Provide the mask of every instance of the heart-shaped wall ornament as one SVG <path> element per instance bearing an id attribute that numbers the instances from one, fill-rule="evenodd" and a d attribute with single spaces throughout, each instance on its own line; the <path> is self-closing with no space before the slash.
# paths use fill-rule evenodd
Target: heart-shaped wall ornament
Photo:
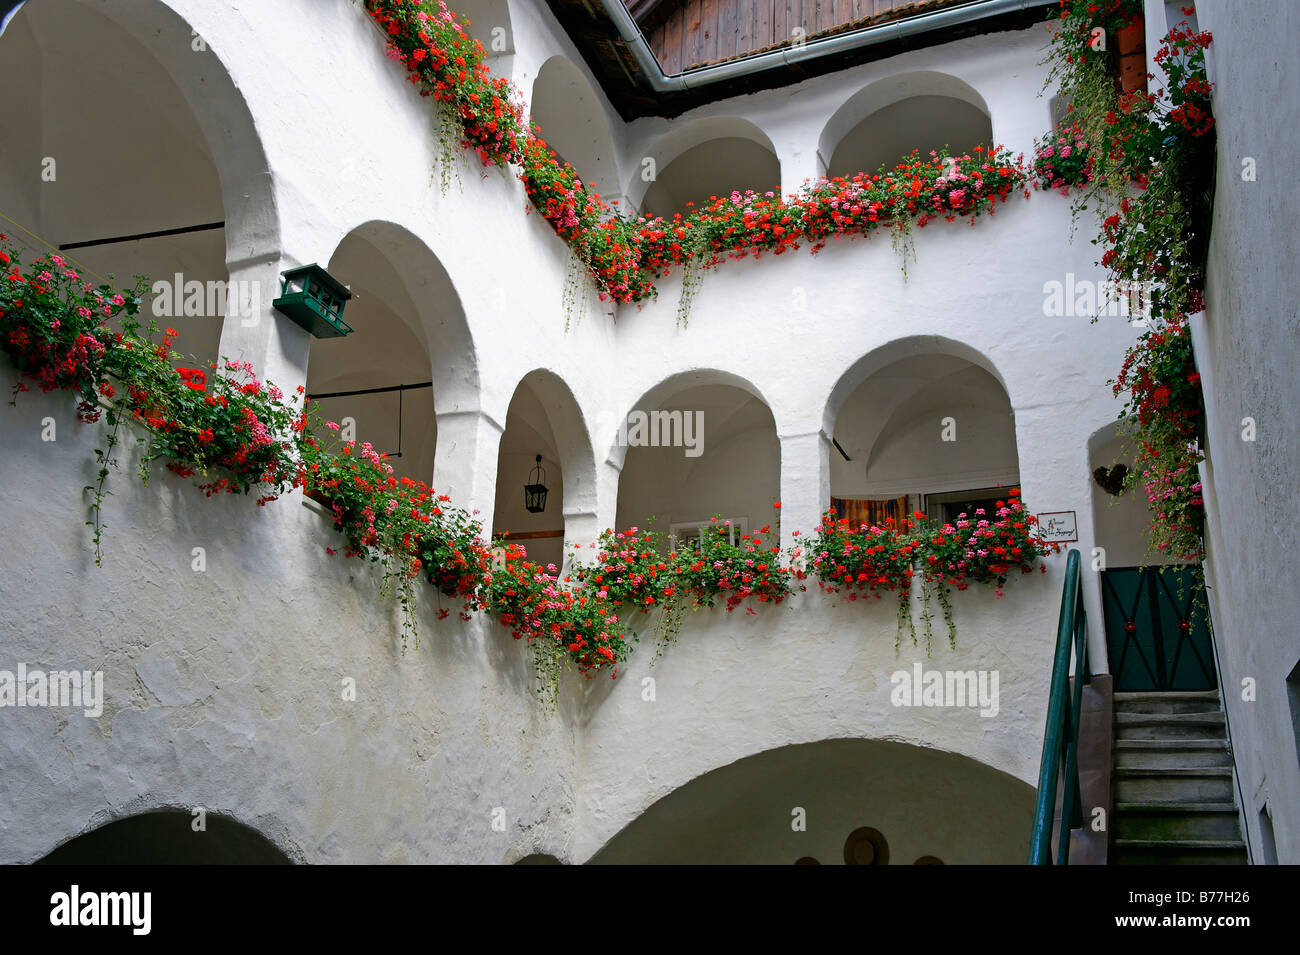
<path id="1" fill-rule="evenodd" d="M 1127 466 L 1121 463 L 1108 468 L 1104 467 L 1098 467 L 1093 472 L 1093 476 L 1100 487 L 1112 496 L 1118 496 L 1123 492 L 1125 480 L 1129 470 Z"/>

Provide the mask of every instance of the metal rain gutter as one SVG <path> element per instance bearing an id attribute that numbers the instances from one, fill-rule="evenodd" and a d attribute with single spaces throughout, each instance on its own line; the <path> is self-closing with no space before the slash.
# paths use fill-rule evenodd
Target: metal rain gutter
<path id="1" fill-rule="evenodd" d="M 982 0 L 802 43 L 720 64 L 701 68 L 670 76 L 666 75 L 633 18 L 620 0 L 599 0 L 656 93 L 682 92 L 707 85 L 830 55 L 884 43 L 920 33 L 956 26 L 999 15 L 1051 4 L 1057 0 Z"/>

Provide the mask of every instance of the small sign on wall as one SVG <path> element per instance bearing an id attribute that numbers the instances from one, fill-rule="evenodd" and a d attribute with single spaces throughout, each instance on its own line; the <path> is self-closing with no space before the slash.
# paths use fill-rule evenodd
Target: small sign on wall
<path id="1" fill-rule="evenodd" d="M 1066 543 L 1078 541 L 1076 512 L 1072 511 L 1064 512 L 1050 512 L 1040 513 L 1036 515 L 1039 528 L 1039 536 L 1042 541 L 1047 542 Z"/>

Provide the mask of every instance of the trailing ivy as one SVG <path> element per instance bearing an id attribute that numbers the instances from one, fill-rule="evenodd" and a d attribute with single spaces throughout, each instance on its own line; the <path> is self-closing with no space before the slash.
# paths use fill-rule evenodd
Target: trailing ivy
<path id="1" fill-rule="evenodd" d="M 605 531 L 595 545 L 595 562 L 588 564 L 577 554 L 571 564 L 571 578 L 627 611 L 627 615 L 660 611 L 658 628 L 659 652 L 672 644 L 688 612 L 722 603 L 729 613 L 748 601 L 747 613 L 754 614 L 753 604 L 779 604 L 792 594 L 797 573 L 784 559 L 770 524 L 753 534 L 738 532 L 716 516 L 700 536 L 684 539 L 674 547 L 663 532 L 632 527 L 623 532 Z"/>
<path id="2" fill-rule="evenodd" d="M 175 474 L 190 478 L 206 494 L 256 494 L 259 506 L 297 488 L 324 505 L 345 537 L 344 555 L 374 562 L 383 574 L 382 593 L 396 595 L 403 612 L 403 638 L 417 636 L 414 583 L 422 575 L 445 596 L 460 602 L 461 615 L 487 610 L 533 646 L 540 668 L 551 682 L 542 691 L 553 698 L 558 659 L 585 673 L 613 672 L 626 655 L 629 636 L 618 623 L 615 607 L 598 594 L 564 588 L 516 547 L 496 555 L 483 541 L 480 524 L 421 482 L 394 476 L 392 466 L 369 445 L 336 441 L 337 425 L 320 421 L 301 395 L 286 396 L 273 384 L 258 379 L 250 363 L 213 363 L 204 368 L 177 366 L 182 357 L 170 349 L 175 333 L 138 320 L 147 280 L 121 291 L 89 285 L 59 254 L 47 254 L 25 268 L 0 234 L 0 345 L 19 373 L 12 400 L 35 384 L 44 392 L 69 391 L 79 396 L 78 417 L 89 424 L 107 418 L 108 445 L 96 451 L 97 479 L 88 487 L 96 562 L 101 563 L 105 523 L 101 516 L 124 422 L 140 429 L 143 461 L 160 460 Z"/>
<path id="3" fill-rule="evenodd" d="M 960 513 L 953 522 L 938 522 L 919 510 L 900 522 L 888 521 L 877 525 L 855 524 L 830 512 L 825 515 L 809 547 L 810 572 L 817 577 L 822 590 L 845 594 L 849 600 L 895 594 L 898 604 L 897 649 L 906 630 L 914 646 L 919 642 L 911 610 L 913 583 L 920 577 L 923 631 L 928 654 L 932 649 L 932 602 L 938 602 L 946 622 L 950 647 L 955 647 L 956 634 L 949 589 L 966 590 L 974 583 L 992 587 L 999 598 L 1013 572 L 1030 573 L 1037 567 L 1046 572 L 1038 558 L 1059 551 L 1059 545 L 1042 542 L 1035 534 L 1036 518 L 1025 510 L 1018 488 L 1009 488 L 1005 500 L 996 501 L 991 514 L 977 508 L 973 514 Z"/>
<path id="4" fill-rule="evenodd" d="M 1035 165 L 1054 187 L 1077 190 L 1076 211 L 1093 206 L 1099 218 L 1100 265 L 1110 271 L 1117 286 L 1139 298 L 1150 326 L 1129 350 L 1123 367 L 1112 383 L 1115 394 L 1125 398 L 1121 430 L 1133 443 L 1138 465 L 1127 477 L 1126 489 L 1140 488 L 1155 514 L 1149 528 L 1150 551 L 1194 562 L 1203 556 L 1204 503 L 1197 465 L 1203 460 L 1204 406 L 1187 324 L 1189 316 L 1202 310 L 1213 191 L 1214 123 L 1204 52 L 1213 39 L 1182 22 L 1167 33 L 1153 58 L 1163 74 L 1159 92 L 1116 90 L 1114 39 L 1120 29 L 1134 25 L 1142 15 L 1141 0 L 1064 0 L 1049 59 L 1050 77 L 1070 104 L 1066 123 L 1039 149 Z M 1086 159 L 1074 152 L 1073 176 L 1058 172 L 1063 137 L 1086 149 Z"/>
<path id="5" fill-rule="evenodd" d="M 221 493 L 254 495 L 261 506 L 297 489 L 324 505 L 344 539 L 343 556 L 374 562 L 382 575 L 381 593 L 396 596 L 402 610 L 403 638 L 418 637 L 415 582 L 423 577 L 466 618 L 485 611 L 531 645 L 543 696 L 554 704 L 560 671 L 568 665 L 587 675 L 616 672 L 638 638 L 629 625 L 634 612 L 661 608 L 660 643 L 671 643 L 687 612 L 723 604 L 728 611 L 784 602 L 807 575 L 801 545 L 783 554 L 769 525 L 739 536 L 723 523 L 672 551 L 661 534 L 635 529 L 602 535 L 590 565 L 575 556 L 569 575 L 529 562 L 524 548 L 510 542 L 496 549 L 485 544 L 480 523 L 422 482 L 395 475 L 389 461 L 367 444 L 341 440 L 338 424 L 321 421 L 300 387 L 289 397 L 243 362 L 214 362 L 203 368 L 184 366 L 169 346 L 176 333 L 137 320 L 147 280 L 123 291 L 89 285 L 57 254 L 44 255 L 25 267 L 0 235 L 0 346 L 19 373 L 13 400 L 34 382 L 45 392 L 66 391 L 79 396 L 78 417 L 89 424 L 107 418 L 110 443 L 96 452 L 97 480 L 88 487 L 97 564 L 102 556 L 102 509 L 124 422 L 138 428 L 144 463 L 157 459 L 177 475 L 190 478 L 208 496 Z M 933 527 L 921 520 L 898 532 L 825 523 L 811 549 L 814 570 L 828 588 L 898 589 L 902 622 L 906 595 L 901 585 L 914 573 L 964 589 L 972 580 L 1003 585 L 1011 567 L 1028 569 L 1042 550 L 1031 537 L 1015 490 L 993 518 Z M 954 633 L 945 589 L 934 592 Z"/>
<path id="6" fill-rule="evenodd" d="M 589 675 L 616 671 L 637 638 L 618 614 L 661 606 L 660 637 L 670 643 L 689 608 L 782 602 L 806 573 L 767 539 L 770 527 L 732 543 L 730 535 L 704 534 L 698 547 L 657 559 L 665 547 L 651 535 L 605 533 L 594 566 L 577 563 L 568 578 L 527 561 L 523 547 L 488 548 L 479 523 L 421 482 L 399 477 L 373 447 L 336 440 L 337 425 L 319 420 L 299 389 L 287 398 L 245 361 L 184 368 L 170 346 L 176 333 L 137 319 L 148 281 L 123 290 L 90 286 L 58 255 L 41 256 L 26 269 L 0 235 L 0 345 L 21 374 L 14 397 L 34 381 L 45 391 L 74 391 L 81 421 L 108 420 L 108 445 L 96 451 L 97 481 L 88 486 L 96 561 L 102 560 L 103 507 L 124 421 L 141 429 L 141 479 L 147 482 L 152 460 L 193 481 L 205 493 L 257 494 L 259 506 L 298 488 L 327 508 L 346 543 L 344 555 L 378 564 L 384 594 L 396 595 L 402 610 L 403 638 L 418 636 L 414 582 L 422 577 L 458 606 L 461 617 L 485 610 L 531 644 L 543 694 L 553 703 L 562 665 Z M 907 259 L 912 227 L 987 214 L 1028 181 L 1022 160 L 1001 149 L 911 156 L 877 173 L 815 180 L 794 196 L 737 192 L 672 218 L 619 216 L 525 121 L 521 95 L 507 80 L 489 75 L 482 48 L 441 0 L 365 0 L 366 9 L 390 38 L 389 55 L 407 67 L 412 83 L 437 104 L 442 189 L 450 186 L 452 133 L 486 165 L 517 168 L 532 204 L 567 243 L 604 298 L 636 303 L 656 295 L 654 279 L 681 267 L 685 276 L 678 320 L 683 324 L 703 272 L 731 258 L 783 253 L 807 242 L 815 254 L 828 242 L 888 228 Z M 894 563 L 921 561 L 926 579 L 940 579 L 944 548 L 969 545 L 981 532 L 917 537 L 919 526 L 895 536 Z M 935 592 L 954 634 L 946 585 Z M 948 579 L 962 590 L 969 571 L 950 570 Z M 565 297 L 581 299 L 578 280 L 570 276 Z M 900 589 L 900 621 L 912 624 Z M 923 617 L 929 640 L 928 589 Z"/>
<path id="7" fill-rule="evenodd" d="M 955 156 L 935 151 L 926 156 L 910 155 L 894 166 L 852 176 L 813 180 L 792 196 L 737 191 L 671 217 L 622 215 L 547 144 L 538 129 L 524 119 L 523 95 L 506 79 L 490 75 L 482 46 L 442 0 L 364 0 L 367 11 L 389 37 L 388 56 L 406 67 L 410 81 L 437 104 L 440 120 L 456 123 L 462 148 L 476 153 L 483 165 L 517 169 L 530 203 L 568 244 L 591 275 L 601 299 L 636 304 L 657 296 L 655 280 L 678 268 L 684 272 L 677 322 L 684 326 L 704 272 L 728 259 L 782 253 L 807 243 L 815 253 L 830 239 L 864 235 L 889 227 L 905 261 L 911 252 L 910 229 L 941 217 L 949 221 L 986 214 L 1028 180 L 1023 160 L 998 147 Z M 566 310 L 572 308 L 573 282 L 566 282 Z"/>

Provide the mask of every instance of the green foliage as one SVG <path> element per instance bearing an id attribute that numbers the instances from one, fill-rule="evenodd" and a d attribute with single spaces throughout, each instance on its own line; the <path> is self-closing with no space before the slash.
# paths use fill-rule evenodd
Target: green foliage
<path id="1" fill-rule="evenodd" d="M 1129 350 L 1123 367 L 1113 384 L 1116 395 L 1126 395 L 1122 430 L 1134 443 L 1139 467 L 1128 476 L 1128 488 L 1140 485 L 1156 516 L 1149 527 L 1150 550 L 1193 562 L 1203 555 L 1204 500 L 1197 466 L 1203 458 L 1200 440 L 1204 409 L 1187 323 L 1188 316 L 1202 309 L 1213 192 L 1214 122 L 1204 53 L 1213 38 L 1182 23 L 1169 31 L 1153 58 L 1164 74 L 1159 92 L 1118 93 L 1112 75 L 1113 49 L 1095 52 L 1089 39 L 1098 32 L 1110 36 L 1142 13 L 1138 0 L 1066 1 L 1050 55 L 1051 77 L 1071 103 L 1069 119 L 1089 145 L 1095 173 L 1076 208 L 1098 207 L 1101 231 L 1094 243 L 1104 247 L 1100 262 L 1120 285 L 1140 293 L 1152 325 Z"/>

